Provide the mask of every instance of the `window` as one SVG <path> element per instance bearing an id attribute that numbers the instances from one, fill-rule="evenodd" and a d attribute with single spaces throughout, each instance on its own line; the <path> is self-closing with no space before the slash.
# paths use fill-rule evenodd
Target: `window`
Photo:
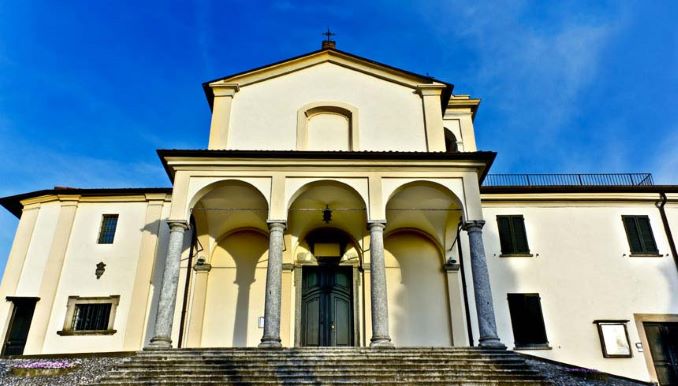
<path id="1" fill-rule="evenodd" d="M 100 244 L 112 244 L 114 240 L 118 219 L 118 214 L 107 214 L 102 216 L 102 222 L 98 242 Z"/>
<path id="2" fill-rule="evenodd" d="M 72 324 L 73 331 L 94 330 L 106 330 L 109 322 L 110 312 L 112 305 L 111 303 L 102 303 L 98 304 L 76 304 Z"/>
<path id="3" fill-rule="evenodd" d="M 68 298 L 66 317 L 64 324 L 63 330 L 58 332 L 59 335 L 85 335 L 89 334 L 100 335 L 108 335 L 117 332 L 113 328 L 113 324 L 116 311 L 119 301 L 119 295 L 106 297 L 86 297 L 72 296 Z"/>
<path id="4" fill-rule="evenodd" d="M 444 128 L 446 152 L 450 153 L 454 153 L 459 151 L 458 148 L 457 138 L 456 137 L 450 129 L 446 128 Z"/>
<path id="5" fill-rule="evenodd" d="M 548 343 L 541 307 L 539 294 L 508 294 L 508 301 L 515 344 L 516 348 L 548 348 Z"/>
<path id="6" fill-rule="evenodd" d="M 628 358 L 632 357 L 632 353 L 626 326 L 627 320 L 594 320 L 593 323 L 597 325 L 603 357 L 608 358 Z"/>
<path id="7" fill-rule="evenodd" d="M 529 247 L 527 241 L 523 215 L 502 215 L 497 216 L 502 256 L 509 256 L 513 255 L 530 256 Z"/>
<path id="8" fill-rule="evenodd" d="M 622 216 L 624 226 L 632 255 L 657 255 L 658 251 L 651 228 L 648 216 Z"/>

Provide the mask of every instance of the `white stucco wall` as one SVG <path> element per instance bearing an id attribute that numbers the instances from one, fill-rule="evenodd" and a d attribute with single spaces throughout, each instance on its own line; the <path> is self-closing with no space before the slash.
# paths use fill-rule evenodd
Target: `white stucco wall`
<path id="1" fill-rule="evenodd" d="M 513 348 L 513 336 L 506 293 L 539 293 L 547 335 L 552 350 L 525 351 L 530 354 L 639 379 L 650 380 L 644 354 L 636 349 L 635 344 L 641 342 L 633 314 L 678 314 L 678 276 L 659 213 L 652 201 L 633 203 L 550 202 L 542 203 L 484 203 L 484 216 L 487 222 L 483 233 L 491 278 L 499 336 L 509 347 Z M 496 215 L 523 214 L 530 250 L 534 257 L 502 258 L 501 254 Z M 593 321 L 600 319 L 629 320 L 628 330 L 633 358 L 603 358 L 597 330 Z M 661 257 L 631 257 L 621 215 L 648 215 Z M 678 210 L 671 209 L 669 215 L 676 230 Z"/>
<path id="2" fill-rule="evenodd" d="M 44 353 L 102 351 L 120 350 L 125 335 L 127 315 L 133 303 L 131 297 L 135 276 L 146 209 L 146 202 L 120 204 L 102 203 L 80 203 L 75 218 L 50 321 L 43 348 Z M 115 317 L 114 328 L 118 331 L 112 335 L 60 336 L 55 333 L 63 328 L 68 296 L 95 297 L 104 297 L 111 295 L 120 295 L 120 301 Z M 97 244 L 102 214 L 119 214 L 118 223 L 113 244 Z M 98 280 L 94 272 L 98 262 L 106 263 L 105 272 Z"/>
<path id="3" fill-rule="evenodd" d="M 357 107 L 360 150 L 426 151 L 426 141 L 421 96 L 413 89 L 331 63 L 325 62 L 292 73 L 242 87 L 234 96 L 231 109 L 228 147 L 234 149 L 279 150 L 295 150 L 297 146 L 297 112 L 303 106 L 310 103 L 325 101 L 346 103 Z"/>

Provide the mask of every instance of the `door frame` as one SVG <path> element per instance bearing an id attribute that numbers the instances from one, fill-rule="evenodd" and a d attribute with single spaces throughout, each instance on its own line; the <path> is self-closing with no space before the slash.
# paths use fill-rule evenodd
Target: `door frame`
<path id="1" fill-rule="evenodd" d="M 29 297 L 11 296 L 7 296 L 5 301 L 11 302 L 11 310 L 8 316 L 8 322 L 6 325 L 5 333 L 4 337 L 2 341 L 2 347 L 0 347 L 0 354 L 4 354 L 5 349 L 13 326 L 17 307 L 17 303 L 27 304 L 32 302 L 33 306 L 33 314 L 31 317 L 31 326 L 32 324 L 32 319 L 34 315 L 35 311 L 35 307 L 37 307 L 37 302 L 41 299 L 38 297 Z M 30 324 L 29 329 L 28 334 L 30 334 Z M 25 344 L 24 349 L 25 351 Z"/>
<path id="2" fill-rule="evenodd" d="M 312 267 L 321 265 L 316 262 L 312 263 L 295 264 L 294 269 L 295 302 L 294 347 L 304 347 L 301 342 L 302 322 L 302 309 L 303 281 L 303 267 L 308 266 Z M 336 267 L 352 267 L 352 293 L 351 297 L 353 312 L 353 347 L 359 347 L 360 338 L 359 311 L 359 299 L 360 281 L 358 263 L 354 261 L 348 262 L 340 262 Z"/>
<path id="3" fill-rule="evenodd" d="M 653 359 L 652 360 L 651 352 L 643 323 L 645 322 L 666 323 L 678 323 L 678 314 L 634 314 L 634 319 L 643 348 L 643 354 L 648 370 L 652 382 L 658 383 L 658 379 Z"/>

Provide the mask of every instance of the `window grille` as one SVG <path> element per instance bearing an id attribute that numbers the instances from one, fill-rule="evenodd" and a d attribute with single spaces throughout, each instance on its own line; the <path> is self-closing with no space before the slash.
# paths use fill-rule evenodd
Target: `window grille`
<path id="1" fill-rule="evenodd" d="M 77 331 L 107 330 L 108 328 L 112 304 L 110 303 L 103 303 L 89 304 L 85 303 L 83 304 L 76 304 L 73 317 L 72 330 Z"/>

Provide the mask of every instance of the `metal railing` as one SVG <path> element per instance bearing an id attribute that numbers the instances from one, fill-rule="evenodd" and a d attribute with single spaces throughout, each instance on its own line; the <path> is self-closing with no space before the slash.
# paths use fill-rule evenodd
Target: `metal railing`
<path id="1" fill-rule="evenodd" d="M 608 173 L 604 174 L 487 174 L 482 186 L 589 186 L 646 186 L 653 185 L 653 181 L 651 173 Z"/>

